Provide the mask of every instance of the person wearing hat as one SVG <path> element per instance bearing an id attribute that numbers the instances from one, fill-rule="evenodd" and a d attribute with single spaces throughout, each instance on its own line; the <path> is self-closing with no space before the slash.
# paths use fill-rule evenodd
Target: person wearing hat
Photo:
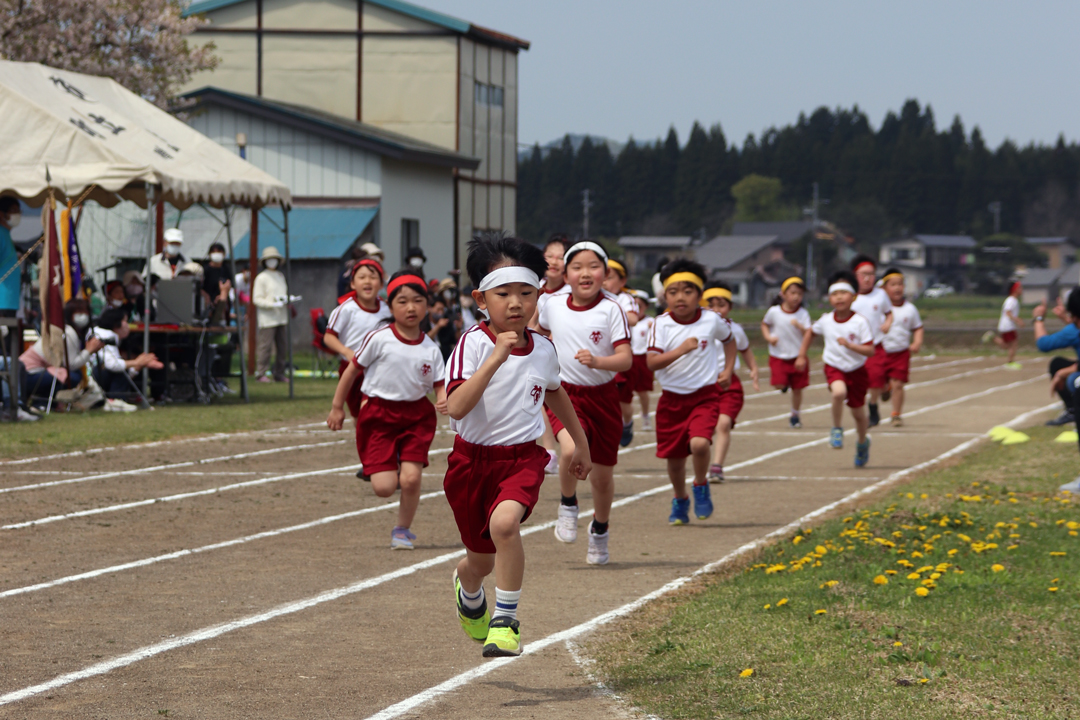
<path id="1" fill-rule="evenodd" d="M 404 265 L 408 268 L 415 271 L 422 271 L 427 259 L 423 251 L 420 247 L 414 247 L 408 250 L 404 259 Z"/>
<path id="2" fill-rule="evenodd" d="M 163 279 L 171 279 L 177 276 L 182 268 L 188 261 L 181 253 L 181 246 L 183 242 L 183 232 L 177 228 L 169 228 L 164 231 L 165 248 L 163 252 L 152 257 L 150 263 L 150 273 L 157 275 Z"/>
<path id="3" fill-rule="evenodd" d="M 385 254 L 379 246 L 372 242 L 366 242 L 359 247 L 364 252 L 366 257 L 377 260 L 382 265 L 385 261 Z"/>
<path id="4" fill-rule="evenodd" d="M 271 349 L 276 353 L 272 375 L 274 381 L 282 382 L 286 380 L 284 372 L 287 349 L 287 324 L 289 320 L 288 290 L 284 274 L 278 270 L 284 259 L 275 247 L 264 248 L 260 258 L 262 269 L 256 276 L 253 284 L 252 301 L 256 308 L 257 332 L 257 344 L 256 353 L 257 367 L 256 374 L 259 382 L 271 382 L 266 373 L 270 366 Z"/>

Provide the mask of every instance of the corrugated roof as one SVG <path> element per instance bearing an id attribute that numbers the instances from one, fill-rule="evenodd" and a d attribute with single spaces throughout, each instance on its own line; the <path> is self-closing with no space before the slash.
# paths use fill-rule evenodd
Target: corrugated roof
<path id="1" fill-rule="evenodd" d="M 312 108 L 224 90 L 213 87 L 206 87 L 184 94 L 184 98 L 195 100 L 195 106 L 183 108 L 185 112 L 191 112 L 203 105 L 217 105 L 241 111 L 278 123 L 306 131 L 346 144 L 359 147 L 393 159 L 474 170 L 480 165 L 479 159 L 448 150 L 440 146 L 354 120 Z"/>
<path id="2" fill-rule="evenodd" d="M 364 1 L 443 28 L 458 33 L 514 49 L 528 50 L 530 46 L 529 41 L 476 25 L 460 19 L 400 0 L 364 0 Z M 242 3 L 249 0 L 202 0 L 192 3 L 183 13 L 183 17 L 211 12 L 218 9 Z"/>
<path id="3" fill-rule="evenodd" d="M 1034 245 L 1053 245 L 1070 243 L 1070 237 L 1030 237 L 1024 238 L 1028 243 Z"/>
<path id="4" fill-rule="evenodd" d="M 953 248 L 975 248 L 976 242 L 971 236 L 957 235 L 930 235 L 918 234 L 913 237 L 926 247 Z"/>
<path id="5" fill-rule="evenodd" d="M 331 207 L 295 207 L 289 214 L 290 255 L 292 259 L 342 259 L 377 214 L 379 207 L 350 208 Z M 277 228 L 283 226 L 283 217 L 280 208 L 274 207 L 264 212 L 273 222 L 264 217 L 260 218 L 258 237 L 258 250 L 260 254 L 267 247 L 272 246 L 284 254 L 284 234 Z M 250 236 L 249 232 L 244 234 L 234 246 L 236 259 L 248 259 Z"/>
<path id="6" fill-rule="evenodd" d="M 692 238 L 689 236 L 623 236 L 618 241 L 618 246 L 626 248 L 645 248 L 649 247 L 666 248 L 683 248 L 690 245 Z"/>
<path id="7" fill-rule="evenodd" d="M 779 237 L 780 242 L 786 245 L 800 238 L 812 229 L 813 223 L 808 221 L 777 221 L 775 222 L 737 222 L 733 224 L 732 236 L 754 236 L 775 235 Z"/>
<path id="8" fill-rule="evenodd" d="M 727 236 L 719 236 L 696 248 L 694 252 L 696 259 L 710 271 L 726 270 L 737 264 L 748 257 L 771 245 L 781 243 L 778 235 Z"/>

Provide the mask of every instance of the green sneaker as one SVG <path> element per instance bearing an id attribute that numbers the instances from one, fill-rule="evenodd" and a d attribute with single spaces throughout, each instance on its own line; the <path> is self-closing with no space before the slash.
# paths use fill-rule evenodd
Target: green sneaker
<path id="1" fill-rule="evenodd" d="M 521 654 L 522 647 L 518 620 L 505 617 L 499 617 L 491 620 L 487 633 L 487 638 L 483 650 L 483 657 L 515 657 Z"/>
<path id="2" fill-rule="evenodd" d="M 459 622 L 462 628 L 470 638 L 479 642 L 483 642 L 488 638 L 490 617 L 487 606 L 486 599 L 481 607 L 475 610 L 466 609 L 461 603 L 461 584 L 455 569 L 453 577 L 454 581 L 455 601 Z"/>

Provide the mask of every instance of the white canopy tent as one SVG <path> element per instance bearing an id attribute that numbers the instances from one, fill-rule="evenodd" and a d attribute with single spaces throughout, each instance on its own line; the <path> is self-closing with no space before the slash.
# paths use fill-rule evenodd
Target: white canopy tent
<path id="1" fill-rule="evenodd" d="M 91 199 L 108 208 L 126 199 L 148 209 L 147 263 L 155 251 L 153 205 L 160 200 L 182 209 L 198 204 L 224 209 L 227 232 L 230 206 L 236 205 L 257 209 L 277 203 L 286 211 L 291 205 L 291 192 L 283 183 L 220 146 L 176 118 L 133 93 L 111 79 L 55 69 L 40 64 L 0 61 L 0 195 L 16 195 L 34 207 L 42 206 L 51 195 L 59 201 Z M 288 232 L 285 236 L 286 274 L 289 267 Z M 149 325 L 144 332 L 144 348 L 149 348 Z M 247 398 L 246 379 L 242 389 Z"/>

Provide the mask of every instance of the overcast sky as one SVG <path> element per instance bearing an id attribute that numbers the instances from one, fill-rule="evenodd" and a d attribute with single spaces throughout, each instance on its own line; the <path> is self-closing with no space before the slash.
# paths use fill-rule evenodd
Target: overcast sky
<path id="1" fill-rule="evenodd" d="M 729 140 L 741 144 L 747 134 L 794 122 L 800 112 L 823 106 L 862 107 L 876 129 L 888 110 L 898 110 L 908 97 L 932 106 L 940 129 L 959 113 L 968 131 L 977 124 L 993 148 L 1007 137 L 1021 144 L 1054 142 L 1060 133 L 1075 141 L 1080 108 L 1077 79 L 1080 2 L 1048 1 L 1021 3 L 1002 0 L 887 2 L 856 0 L 822 2 L 749 0 L 738 2 L 715 0 L 412 0 L 421 5 L 532 41 L 532 48 L 520 55 L 520 142 L 547 142 L 568 132 L 596 134 L 618 140 L 657 138 L 674 124 L 683 143 L 695 119 L 707 126 L 720 122 Z"/>

